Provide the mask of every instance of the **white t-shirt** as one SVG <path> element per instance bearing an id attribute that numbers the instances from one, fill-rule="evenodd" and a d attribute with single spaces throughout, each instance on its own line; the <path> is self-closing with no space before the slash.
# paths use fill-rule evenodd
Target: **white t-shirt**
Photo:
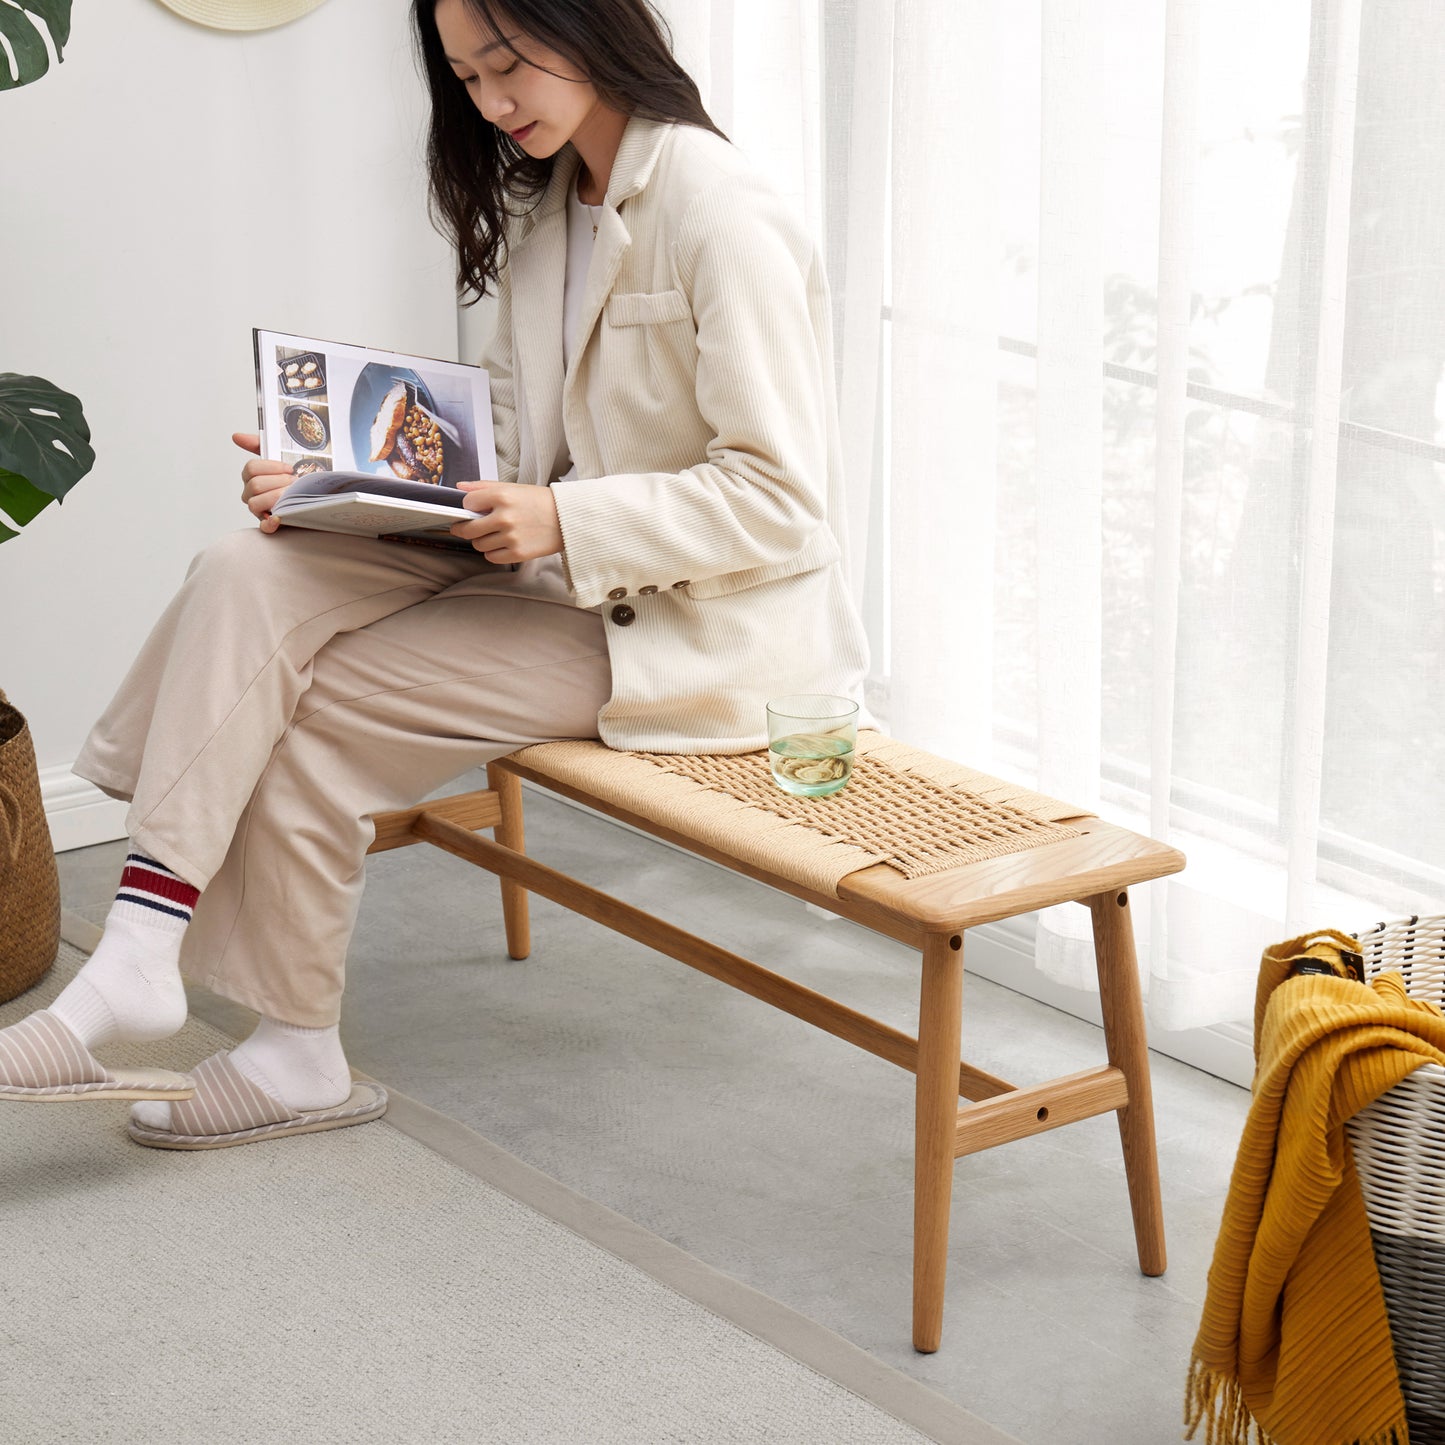
<path id="1" fill-rule="evenodd" d="M 565 278 L 563 323 L 564 369 L 569 367 L 574 350 L 582 303 L 595 240 L 595 230 L 602 206 L 587 206 L 581 201 L 575 184 L 569 190 L 567 218 L 567 253 Z M 577 476 L 574 462 L 559 480 L 573 480 Z"/>

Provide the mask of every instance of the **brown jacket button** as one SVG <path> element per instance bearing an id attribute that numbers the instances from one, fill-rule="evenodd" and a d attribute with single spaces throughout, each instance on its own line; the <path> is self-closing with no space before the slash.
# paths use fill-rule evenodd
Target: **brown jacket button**
<path id="1" fill-rule="evenodd" d="M 647 585 L 639 588 L 639 595 L 652 595 L 657 593 L 658 589 L 655 585 Z"/>
<path id="2" fill-rule="evenodd" d="M 690 584 L 690 580 L 682 580 L 672 584 L 672 589 L 676 590 L 688 587 Z"/>
<path id="3" fill-rule="evenodd" d="M 635 612 L 631 607 L 624 604 L 620 604 L 611 609 L 611 620 L 619 626 L 628 626 L 635 620 Z"/>
<path id="4" fill-rule="evenodd" d="M 626 588 L 622 587 L 618 587 L 609 591 L 607 595 L 609 599 L 615 601 L 624 598 L 627 594 Z"/>

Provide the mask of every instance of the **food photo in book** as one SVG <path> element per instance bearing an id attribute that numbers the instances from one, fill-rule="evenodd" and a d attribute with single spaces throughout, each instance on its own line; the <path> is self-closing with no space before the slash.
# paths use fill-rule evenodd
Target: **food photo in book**
<path id="1" fill-rule="evenodd" d="M 352 446 L 360 470 L 388 471 L 401 479 L 448 484 L 481 478 L 474 431 L 470 423 L 471 401 L 453 378 L 382 363 L 369 363 L 361 372 L 353 392 L 350 420 Z"/>

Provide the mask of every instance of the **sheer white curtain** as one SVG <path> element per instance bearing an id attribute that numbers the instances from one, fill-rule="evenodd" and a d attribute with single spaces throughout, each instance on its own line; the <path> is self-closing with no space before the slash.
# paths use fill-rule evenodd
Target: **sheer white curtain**
<path id="1" fill-rule="evenodd" d="M 1181 1030 L 1249 1016 L 1260 948 L 1294 930 L 1445 910 L 1445 197 L 1445 7 L 1426 0 L 1121 0 L 677 0 L 663 7 L 717 121 L 799 206 L 824 246 L 833 291 L 839 395 L 850 466 L 853 579 L 874 643 L 873 705 L 891 731 L 1174 842 L 1191 860 L 1180 878 L 1139 890 L 1140 954 L 1155 1024 Z M 1056 982 L 1092 986 L 1086 913 L 1070 904 L 1039 917 L 1035 961 Z"/>

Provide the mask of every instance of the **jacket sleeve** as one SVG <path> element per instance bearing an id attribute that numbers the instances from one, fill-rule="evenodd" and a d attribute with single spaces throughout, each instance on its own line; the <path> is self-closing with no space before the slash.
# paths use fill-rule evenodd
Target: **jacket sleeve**
<path id="1" fill-rule="evenodd" d="M 674 280 L 688 300 L 696 330 L 695 405 L 710 436 L 704 459 L 680 472 L 629 473 L 554 484 L 569 579 L 579 605 L 593 605 L 619 586 L 632 593 L 645 583 L 663 587 L 787 564 L 825 527 L 830 359 L 820 357 L 814 319 L 825 284 L 815 268 L 812 241 L 781 198 L 750 176 L 733 176 L 704 190 L 688 204 L 672 244 Z"/>
<path id="2" fill-rule="evenodd" d="M 516 482 L 519 472 L 519 430 L 517 414 L 513 354 L 511 288 L 508 268 L 503 264 L 497 279 L 497 306 L 494 329 L 478 363 L 488 372 L 495 449 L 497 460 L 497 481 Z"/>

